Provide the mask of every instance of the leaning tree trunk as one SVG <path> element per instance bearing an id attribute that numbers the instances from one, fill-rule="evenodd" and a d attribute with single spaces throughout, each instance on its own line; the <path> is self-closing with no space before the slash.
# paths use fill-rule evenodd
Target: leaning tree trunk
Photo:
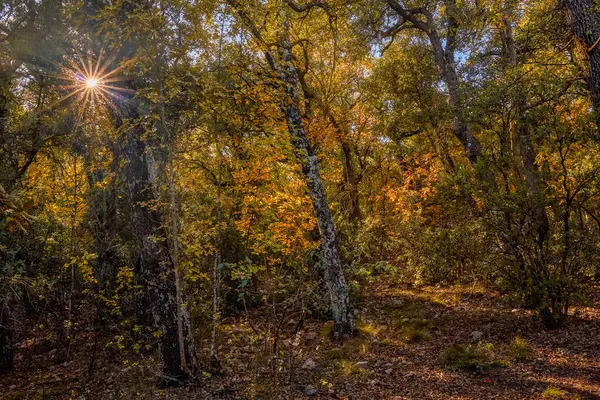
<path id="1" fill-rule="evenodd" d="M 337 236 L 316 156 L 308 141 L 307 135 L 300 107 L 300 88 L 299 75 L 294 63 L 290 39 L 289 26 L 285 11 L 279 10 L 281 21 L 281 30 L 277 46 L 280 60 L 276 60 L 270 49 L 270 45 L 265 41 L 253 20 L 243 9 L 239 0 L 227 0 L 228 4 L 234 8 L 239 16 L 247 26 L 256 40 L 263 49 L 266 59 L 272 69 L 279 77 L 286 91 L 286 97 L 282 106 L 286 119 L 288 129 L 292 137 L 308 188 L 317 219 L 321 238 L 321 246 L 326 282 L 329 292 L 334 324 L 334 338 L 341 338 L 354 334 L 355 330 L 354 318 L 350 303 L 348 289 L 341 265 L 337 240 Z"/>
<path id="2" fill-rule="evenodd" d="M 279 48 L 279 53 L 282 64 L 279 68 L 279 74 L 285 86 L 288 102 L 283 106 L 289 132 L 293 138 L 293 145 L 298 150 L 298 154 L 302 167 L 302 172 L 306 180 L 313 206 L 318 222 L 321 239 L 322 254 L 325 272 L 325 278 L 329 289 L 334 325 L 334 338 L 340 338 L 352 335 L 355 331 L 354 319 L 350 303 L 348 289 L 341 265 L 337 240 L 337 235 L 320 172 L 319 164 L 312 148 L 309 144 L 300 108 L 299 78 L 293 60 L 287 20 L 283 19 Z"/>
<path id="3" fill-rule="evenodd" d="M 242 8 L 240 1 L 236 0 L 227 0 L 228 4 L 232 7 L 247 26 L 256 40 L 263 49 L 265 56 L 271 68 L 279 77 L 286 91 L 286 97 L 282 106 L 289 132 L 292 137 L 292 143 L 296 149 L 302 168 L 302 173 L 305 177 L 319 227 L 326 283 L 329 290 L 334 326 L 333 334 L 334 338 L 341 338 L 354 334 L 356 328 L 354 324 L 354 317 L 350 304 L 350 298 L 340 259 L 336 232 L 316 155 L 309 143 L 300 108 L 300 85 L 298 72 L 294 64 L 288 21 L 284 11 L 280 9 L 281 25 L 281 32 L 277 46 L 280 60 L 276 60 L 270 49 L 270 45 L 265 41 L 253 20 Z"/>
<path id="4" fill-rule="evenodd" d="M 458 26 L 456 15 L 456 2 L 452 0 L 445 0 L 447 16 L 448 34 L 443 42 L 434 24 L 433 15 L 424 9 L 425 19 L 418 18 L 416 13 L 411 13 L 399 0 L 385 0 L 390 8 L 395 11 L 405 24 L 410 23 L 412 27 L 421 31 L 428 36 L 441 78 L 446 86 L 454 121 L 453 133 L 461 143 L 471 164 L 475 164 L 482 156 L 482 148 L 478 139 L 474 136 L 464 115 L 463 103 L 460 96 L 459 83 L 455 60 L 455 49 Z"/>
<path id="5" fill-rule="evenodd" d="M 590 75 L 588 79 L 588 84 L 594 108 L 596 124 L 600 130 L 600 24 L 600 3 L 596 0 L 565 0 L 571 25 L 571 29 L 573 33 L 586 52 L 590 70 Z"/>
<path id="6" fill-rule="evenodd" d="M 454 58 L 454 53 L 452 49 L 444 50 L 441 40 L 436 30 L 430 30 L 428 34 L 435 58 L 441 77 L 445 84 L 448 92 L 448 99 L 453 114 L 454 124 L 453 129 L 454 135 L 458 138 L 462 145 L 471 164 L 475 164 L 482 156 L 482 148 L 479 141 L 472 132 L 464 116 L 463 104 L 460 93 L 459 85 L 459 81 Z"/>

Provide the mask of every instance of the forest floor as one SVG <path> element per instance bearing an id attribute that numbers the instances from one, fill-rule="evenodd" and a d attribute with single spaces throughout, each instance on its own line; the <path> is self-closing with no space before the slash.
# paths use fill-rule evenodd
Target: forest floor
<path id="1" fill-rule="evenodd" d="M 14 374 L 0 378 L 0 398 L 7 399 L 257 399 L 527 399 L 600 399 L 600 307 L 579 307 L 566 328 L 550 331 L 544 329 L 530 311 L 519 309 L 505 296 L 476 287 L 462 286 L 447 288 L 413 288 L 387 285 L 376 280 L 366 291 L 358 310 L 360 332 L 356 337 L 340 343 L 330 341 L 331 323 L 307 319 L 301 326 L 293 317 L 260 317 L 259 310 L 249 316 L 226 320 L 220 327 L 219 357 L 223 362 L 221 375 L 212 377 L 205 373 L 198 383 L 175 389 L 159 389 L 156 384 L 158 368 L 156 362 L 140 360 L 134 362 L 116 358 L 111 350 L 101 345 L 94 374 L 89 378 L 89 351 L 67 363 L 53 363 L 51 353 L 25 357 L 26 350 L 20 349 Z M 276 352 L 272 340 L 266 341 L 260 333 L 269 330 L 278 337 Z"/>

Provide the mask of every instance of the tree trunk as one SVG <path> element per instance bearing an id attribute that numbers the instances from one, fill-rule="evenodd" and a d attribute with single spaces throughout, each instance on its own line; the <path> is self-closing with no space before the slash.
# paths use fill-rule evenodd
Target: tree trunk
<path id="1" fill-rule="evenodd" d="M 0 374 L 11 372 L 13 368 L 14 355 L 13 350 L 13 339 L 11 322 L 9 313 L 7 309 L 8 305 L 6 304 L 0 306 L 0 330 Z"/>
<path id="2" fill-rule="evenodd" d="M 571 25 L 572 32 L 586 52 L 590 70 L 590 75 L 588 79 L 588 84 L 595 113 L 595 120 L 599 130 L 600 128 L 600 44 L 598 43 L 600 40 L 600 3 L 596 0 L 565 0 Z"/>
<path id="3" fill-rule="evenodd" d="M 285 86 L 288 101 L 284 106 L 284 111 L 289 131 L 293 138 L 293 145 L 298 151 L 298 155 L 318 222 L 321 240 L 322 254 L 325 272 L 325 278 L 328 286 L 334 323 L 334 338 L 342 338 L 354 334 L 355 330 L 354 318 L 350 304 L 348 289 L 341 265 L 337 240 L 337 235 L 320 172 L 319 164 L 312 148 L 309 144 L 300 108 L 299 78 L 293 59 L 287 19 L 282 13 L 282 30 L 278 46 L 281 62 L 278 71 Z"/>
<path id="4" fill-rule="evenodd" d="M 463 114 L 463 106 L 460 94 L 458 75 L 456 69 L 453 50 L 444 50 L 441 40 L 436 30 L 432 30 L 427 33 L 434 52 L 436 63 L 440 72 L 441 77 L 445 84 L 447 89 L 449 102 L 452 110 L 454 121 L 453 131 L 455 135 L 461 143 L 471 164 L 475 164 L 482 155 L 482 148 L 480 142 L 473 134 Z"/>
<path id="5" fill-rule="evenodd" d="M 524 91 L 517 88 L 513 101 L 513 106 L 515 109 L 515 121 L 514 126 L 515 134 L 518 138 L 518 145 L 529 196 L 533 205 L 533 218 L 535 231 L 537 236 L 536 241 L 541 248 L 549 231 L 549 221 L 545 206 L 544 196 L 540 187 L 538 166 L 536 161 L 537 155 L 531 139 L 527 112 L 526 108 L 527 104 L 526 96 Z M 517 66 L 517 53 L 512 33 L 512 29 L 509 22 L 505 20 L 502 38 L 506 61 L 507 65 L 513 68 Z"/>
<path id="6" fill-rule="evenodd" d="M 123 136 L 122 153 L 126 162 L 123 171 L 127 189 L 126 198 L 131 207 L 131 228 L 134 246 L 133 250 L 135 267 L 148 302 L 148 307 L 154 327 L 160 332 L 158 341 L 160 354 L 163 364 L 163 384 L 170 386 L 179 385 L 188 379 L 187 367 L 180 357 L 180 328 L 186 340 L 183 353 L 192 368 L 195 363 L 196 355 L 188 316 L 179 314 L 175 266 L 171 256 L 166 231 L 163 225 L 164 219 L 156 204 L 151 172 L 151 167 L 144 129 L 139 123 L 141 101 L 133 95 L 135 88 L 133 82 L 129 81 L 123 85 L 126 90 L 115 103 L 119 115 L 115 116 L 116 128 L 126 131 Z M 135 45 L 130 36 L 121 43 L 120 54 L 116 64 L 135 57 Z M 136 12 L 138 5 L 126 0 L 121 7 L 121 15 L 124 19 Z"/>
<path id="7" fill-rule="evenodd" d="M 348 289 L 341 265 L 337 240 L 337 236 L 321 175 L 316 155 L 309 143 L 300 107 L 300 88 L 299 75 L 294 63 L 288 21 L 282 4 L 280 3 L 279 15 L 281 19 L 280 33 L 277 46 L 280 60 L 276 60 L 274 56 L 251 17 L 244 11 L 239 1 L 235 0 L 227 0 L 247 26 L 254 37 L 262 48 L 266 59 L 273 71 L 278 74 L 287 94 L 282 108 L 285 115 L 289 132 L 305 177 L 320 231 L 321 247 L 326 282 L 329 291 L 331 307 L 334 323 L 333 338 L 341 338 L 349 336 L 355 333 L 354 317 L 350 304 Z"/>
<path id="8" fill-rule="evenodd" d="M 124 176 L 128 187 L 127 198 L 132 207 L 131 227 L 136 245 L 134 252 L 136 270 L 139 274 L 141 283 L 147 297 L 154 326 L 160 331 L 159 349 L 163 365 L 163 380 L 166 385 L 176 385 L 189 378 L 181 361 L 178 322 L 178 307 L 174 265 L 169 252 L 169 248 L 162 222 L 162 217 L 156 208 L 154 195 L 148 169 L 148 161 L 146 155 L 146 143 L 142 140 L 143 130 L 139 125 L 129 128 L 123 148 L 123 152 L 126 162 L 124 169 Z"/>
<path id="9" fill-rule="evenodd" d="M 359 179 L 352 161 L 352 150 L 350 144 L 346 142 L 344 138 L 341 138 L 341 145 L 343 158 L 344 190 L 348 196 L 345 209 L 346 208 L 350 221 L 355 222 L 362 220 L 362 212 L 360 206 L 360 200 L 358 188 Z"/>
<path id="10" fill-rule="evenodd" d="M 436 28 L 433 15 L 424 8 L 425 21 L 409 11 L 397 0 L 385 0 L 391 9 L 395 11 L 402 20 L 424 33 L 428 36 L 441 77 L 447 88 L 450 105 L 452 109 L 454 121 L 453 132 L 463 146 L 471 164 L 475 164 L 482 157 L 482 148 L 480 142 L 473 134 L 464 116 L 463 104 L 460 95 L 458 75 L 456 71 L 455 56 L 456 37 L 458 29 L 458 23 L 456 17 L 456 0 L 445 0 L 446 12 L 447 35 L 444 41 L 445 47 Z"/>

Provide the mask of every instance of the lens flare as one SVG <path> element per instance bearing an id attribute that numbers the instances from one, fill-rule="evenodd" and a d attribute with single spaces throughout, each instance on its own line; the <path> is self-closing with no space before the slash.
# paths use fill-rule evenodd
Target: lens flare
<path id="1" fill-rule="evenodd" d="M 98 84 L 98 80 L 95 78 L 91 77 L 86 79 L 86 86 L 88 89 L 92 89 L 96 88 Z"/>
<path id="2" fill-rule="evenodd" d="M 97 111 L 108 107 L 119 113 L 116 103 L 126 101 L 135 91 L 121 86 L 117 82 L 128 80 L 128 77 L 121 74 L 123 68 L 134 62 L 133 59 L 115 66 L 115 57 L 104 58 L 104 49 L 95 57 L 89 52 L 86 57 L 79 52 L 75 52 L 75 56 L 64 54 L 65 65 L 58 65 L 63 72 L 55 76 L 60 80 L 67 82 L 61 85 L 66 92 L 55 104 L 61 103 L 69 99 L 74 100 L 69 107 L 78 107 L 77 124 L 81 122 L 87 110 Z M 125 93 L 131 94 L 124 97 Z"/>

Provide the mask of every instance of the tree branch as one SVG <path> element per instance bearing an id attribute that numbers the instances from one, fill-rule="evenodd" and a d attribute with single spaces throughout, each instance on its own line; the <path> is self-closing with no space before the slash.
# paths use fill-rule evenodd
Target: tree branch
<path id="1" fill-rule="evenodd" d="M 300 4 L 296 3 L 292 0 L 284 0 L 285 3 L 293 10 L 297 12 L 305 12 L 310 10 L 316 7 L 323 9 L 328 15 L 332 16 L 331 8 L 327 2 L 322 0 L 314 0 L 306 4 Z"/>

